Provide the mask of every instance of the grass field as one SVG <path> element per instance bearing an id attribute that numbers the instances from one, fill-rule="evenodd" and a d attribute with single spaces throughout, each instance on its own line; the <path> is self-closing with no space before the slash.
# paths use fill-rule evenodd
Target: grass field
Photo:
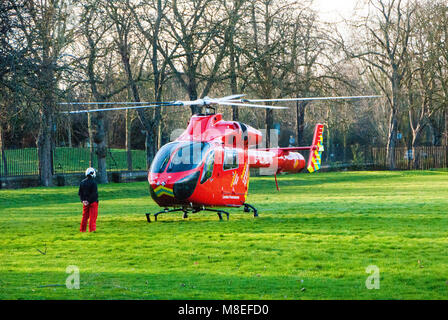
<path id="1" fill-rule="evenodd" d="M 357 172 L 323 173 L 282 176 L 279 180 L 281 192 L 276 192 L 273 177 L 252 178 L 248 202 L 260 209 L 260 217 L 255 219 L 240 209 L 231 209 L 231 220 L 219 222 L 216 215 L 207 213 L 194 214 L 184 221 L 179 214 L 160 214 L 159 222 L 149 224 L 145 221 L 144 212 L 155 212 L 157 208 L 149 197 L 147 183 L 100 185 L 100 210 L 97 233 L 79 233 L 80 207 L 75 187 L 0 190 L 0 299 L 448 299 L 448 172 L 436 171 L 412 172 Z M 80 290 L 65 289 L 66 268 L 74 264 L 80 269 Z M 370 265 L 378 266 L 380 273 L 380 289 L 367 290 L 365 283 L 368 276 L 365 269 Z"/>

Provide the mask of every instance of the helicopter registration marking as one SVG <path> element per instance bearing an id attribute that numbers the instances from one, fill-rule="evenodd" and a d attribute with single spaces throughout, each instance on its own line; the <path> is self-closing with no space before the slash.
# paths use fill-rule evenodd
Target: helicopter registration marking
<path id="1" fill-rule="evenodd" d="M 239 200 L 241 198 L 238 196 L 229 195 L 225 195 L 224 194 L 223 199 L 235 199 Z"/>
<path id="2" fill-rule="evenodd" d="M 158 198 L 164 195 L 172 197 L 174 197 L 174 194 L 172 189 L 165 187 L 161 185 L 154 189 L 154 191 Z"/>

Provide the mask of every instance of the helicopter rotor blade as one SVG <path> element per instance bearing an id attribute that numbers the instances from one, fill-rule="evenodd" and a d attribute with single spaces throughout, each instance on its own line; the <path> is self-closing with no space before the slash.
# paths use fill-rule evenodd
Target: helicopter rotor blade
<path id="1" fill-rule="evenodd" d="M 162 104 L 156 105 L 136 106 L 125 107 L 113 108 L 105 108 L 97 109 L 85 110 L 65 111 L 64 111 L 60 113 L 66 114 L 70 114 L 89 113 L 95 112 L 110 111 L 122 110 L 139 109 L 148 108 L 164 106 L 178 106 L 181 104 L 173 103 L 171 104 Z"/>
<path id="2" fill-rule="evenodd" d="M 355 96 L 333 97 L 319 97 L 299 98 L 295 98 L 273 99 L 242 99 L 234 101 L 236 102 L 243 102 L 241 103 L 248 102 L 277 102 L 298 101 L 314 101 L 335 100 L 344 100 L 355 99 L 374 98 L 378 98 L 382 96 L 374 95 L 370 95 L 372 96 Z"/>
<path id="3" fill-rule="evenodd" d="M 237 94 L 233 95 L 227 96 L 220 98 L 213 98 L 205 97 L 201 99 L 194 100 L 188 101 L 180 101 L 183 105 L 187 106 L 194 105 L 205 105 L 218 104 L 221 102 L 226 102 L 235 99 L 240 98 L 245 96 L 245 94 Z"/>
<path id="4" fill-rule="evenodd" d="M 236 94 L 234 95 L 227 96 L 220 98 L 213 98 L 205 97 L 201 99 L 186 101 L 177 101 L 175 102 L 180 103 L 184 106 L 198 105 L 205 106 L 215 104 L 221 104 L 221 102 L 226 102 L 235 99 L 240 98 L 245 96 L 245 94 Z"/>
<path id="5" fill-rule="evenodd" d="M 212 99 L 214 100 L 219 101 L 227 101 L 236 99 L 246 96 L 245 94 L 234 94 L 236 95 L 232 95 L 216 99 Z"/>
<path id="6" fill-rule="evenodd" d="M 189 101 L 152 102 L 63 102 L 58 104 L 63 105 L 131 105 L 130 107 L 106 108 L 87 110 L 64 111 L 60 113 L 69 114 L 86 113 L 95 112 L 134 109 L 147 108 L 163 106 L 183 106 L 200 105 L 204 106 L 208 105 L 217 104 L 229 106 L 242 106 L 258 108 L 273 109 L 288 109 L 288 107 L 271 106 L 267 105 L 250 104 L 248 103 L 269 102 L 305 101 L 343 100 L 352 99 L 377 98 L 382 97 L 377 95 L 363 96 L 326 97 L 291 98 L 275 99 L 237 99 L 244 97 L 246 94 L 237 94 L 228 96 L 220 98 L 206 98 Z"/>
<path id="7" fill-rule="evenodd" d="M 219 102 L 219 105 L 234 106 L 242 106 L 255 108 L 274 109 L 290 109 L 287 107 L 276 106 L 264 105 L 260 105 L 252 104 L 242 103 L 227 101 L 225 102 Z"/>
<path id="8" fill-rule="evenodd" d="M 162 105 L 171 104 L 174 102 L 61 102 L 63 103 L 59 103 L 59 105 L 141 105 L 139 104 L 148 105 Z"/>

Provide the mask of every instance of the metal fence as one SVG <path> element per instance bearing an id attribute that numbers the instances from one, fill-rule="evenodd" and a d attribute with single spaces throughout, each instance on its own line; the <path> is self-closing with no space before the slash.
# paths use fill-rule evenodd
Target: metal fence
<path id="1" fill-rule="evenodd" d="M 395 148 L 394 152 L 395 168 L 401 170 L 426 170 L 438 168 L 448 168 L 448 146 L 420 146 L 422 147 L 408 148 Z M 388 166 L 386 154 L 386 148 L 372 148 L 372 158 L 373 162 L 377 168 L 387 168 Z"/>
<path id="2" fill-rule="evenodd" d="M 95 153 L 92 158 L 92 164 L 90 164 L 90 148 L 79 148 L 57 147 L 53 153 L 53 173 L 57 174 L 82 172 L 89 166 L 97 167 L 97 157 Z M 39 174 L 38 155 L 37 148 L 27 148 L 23 149 L 13 149 L 5 150 L 7 169 L 6 171 L 3 161 L 0 161 L 0 176 L 26 176 Z M 106 158 L 107 171 L 128 171 L 127 154 L 126 150 L 120 149 L 109 149 Z M 132 170 L 146 170 L 146 158 L 145 151 L 141 150 L 131 150 L 132 160 Z"/>
<path id="3" fill-rule="evenodd" d="M 426 170 L 434 168 L 448 168 L 448 147 L 443 146 L 441 147 L 416 147 L 414 150 L 402 147 L 396 148 L 394 153 L 396 169 L 403 170 Z M 386 147 L 375 148 L 363 147 L 361 148 L 351 148 L 350 157 L 345 161 L 331 161 L 328 156 L 323 163 L 326 167 L 342 168 L 373 169 L 387 169 L 388 165 L 386 155 Z M 75 148 L 57 147 L 53 153 L 53 173 L 58 174 L 82 172 L 90 165 L 97 168 L 97 158 L 95 153 L 92 158 L 93 162 L 90 164 L 90 148 Z M 37 148 L 26 148 L 24 149 L 15 149 L 5 150 L 7 166 L 7 171 L 5 169 L 3 161 L 0 161 L 0 176 L 18 176 L 39 175 Z M 106 159 L 107 171 L 126 171 L 128 170 L 126 149 L 109 149 Z M 132 150 L 132 170 L 146 170 L 146 158 L 145 151 L 141 150 Z"/>

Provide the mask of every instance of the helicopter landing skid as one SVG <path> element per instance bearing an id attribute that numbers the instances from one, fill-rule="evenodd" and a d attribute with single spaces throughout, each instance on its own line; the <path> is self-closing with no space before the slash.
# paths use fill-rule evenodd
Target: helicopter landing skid
<path id="1" fill-rule="evenodd" d="M 254 217 L 258 217 L 258 210 L 256 208 L 249 204 L 245 203 L 244 206 L 244 212 L 250 212 L 251 210 L 253 211 L 253 215 Z"/>
<path id="2" fill-rule="evenodd" d="M 225 214 L 227 218 L 228 221 L 229 219 L 229 213 L 225 211 L 221 210 L 219 210 L 204 208 L 206 209 L 201 209 L 204 211 L 216 212 L 219 218 L 219 220 L 223 220 L 222 215 L 223 214 Z"/>
<path id="3" fill-rule="evenodd" d="M 219 220 L 223 220 L 222 215 L 224 213 L 229 221 L 229 213 L 225 211 L 206 208 L 200 208 L 198 209 L 194 209 L 193 208 L 192 213 L 196 213 L 201 211 L 205 211 L 216 212 L 219 218 Z M 184 209 L 168 209 L 166 208 L 165 210 L 158 212 L 154 214 L 154 221 L 157 221 L 157 216 L 162 213 L 177 212 L 182 211 L 183 213 L 183 219 L 188 218 L 188 210 Z M 147 222 L 150 223 L 151 221 L 150 217 L 150 213 L 146 213 Z"/>
<path id="4" fill-rule="evenodd" d="M 183 218 L 187 218 L 188 217 L 187 212 L 183 209 L 168 209 L 166 208 L 165 210 L 158 212 L 154 214 L 154 221 L 157 221 L 157 216 L 162 213 L 175 212 L 184 211 Z M 150 217 L 150 213 L 146 213 L 147 222 L 150 223 L 151 221 Z"/>

